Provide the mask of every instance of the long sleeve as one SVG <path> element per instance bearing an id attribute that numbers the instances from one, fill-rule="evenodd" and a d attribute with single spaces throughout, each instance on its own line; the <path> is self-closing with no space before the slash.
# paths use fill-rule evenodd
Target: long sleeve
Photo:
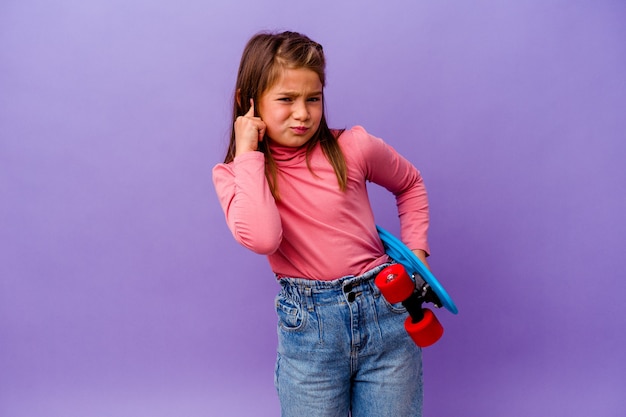
<path id="1" fill-rule="evenodd" d="M 386 188 L 395 195 L 400 222 L 401 240 L 412 249 L 420 249 L 430 254 L 427 236 L 429 221 L 429 208 L 426 190 L 421 174 L 411 163 L 399 154 L 390 146 L 379 139 L 369 135 L 369 140 L 358 140 L 365 164 L 365 175 L 367 179 Z M 368 134 L 358 126 L 353 129 L 362 137 Z"/>
<path id="2" fill-rule="evenodd" d="M 265 163 L 263 154 L 259 152 L 250 152 L 237 157 L 230 164 L 217 164 L 213 170 L 213 182 L 228 225 L 236 241 L 256 253 L 268 255 L 274 253 L 278 248 L 282 240 L 282 228 L 280 216 L 274 199 L 270 191 L 265 175 Z"/>

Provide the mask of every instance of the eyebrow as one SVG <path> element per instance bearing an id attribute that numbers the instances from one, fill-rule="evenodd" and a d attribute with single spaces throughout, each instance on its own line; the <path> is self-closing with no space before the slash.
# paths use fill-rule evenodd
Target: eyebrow
<path id="1" fill-rule="evenodd" d="M 299 92 L 293 91 L 280 91 L 275 94 L 279 95 L 294 96 L 299 96 L 300 94 Z M 310 96 L 315 96 L 322 95 L 323 93 L 323 91 L 319 90 L 320 91 L 315 91 L 309 94 L 306 95 Z"/>

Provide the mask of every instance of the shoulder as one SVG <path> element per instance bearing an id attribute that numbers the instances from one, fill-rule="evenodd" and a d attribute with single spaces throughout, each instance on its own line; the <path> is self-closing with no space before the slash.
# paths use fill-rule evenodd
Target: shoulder
<path id="1" fill-rule="evenodd" d="M 247 152 L 243 154 L 238 156 L 237 156 L 231 161 L 227 163 L 219 163 L 215 165 L 212 170 L 213 175 L 219 175 L 225 173 L 231 173 L 240 166 L 255 165 L 264 164 L 264 156 L 262 152 Z"/>
<path id="2" fill-rule="evenodd" d="M 375 137 L 367 132 L 365 128 L 359 125 L 357 125 L 343 131 L 338 138 L 338 141 L 342 147 L 356 147 L 359 149 L 364 149 L 376 143 L 381 141 L 380 139 Z"/>
<path id="3" fill-rule="evenodd" d="M 383 140 L 369 133 L 363 126 L 357 125 L 345 130 L 338 138 L 339 143 L 345 153 L 352 153 L 357 152 L 364 156 L 368 155 L 372 152 L 377 152 L 381 151 L 381 147 L 385 146 Z"/>
<path id="4" fill-rule="evenodd" d="M 338 140 L 341 141 L 355 140 L 366 139 L 369 135 L 365 128 L 359 125 L 356 125 L 348 129 L 340 130 L 333 131 L 339 134 Z"/>

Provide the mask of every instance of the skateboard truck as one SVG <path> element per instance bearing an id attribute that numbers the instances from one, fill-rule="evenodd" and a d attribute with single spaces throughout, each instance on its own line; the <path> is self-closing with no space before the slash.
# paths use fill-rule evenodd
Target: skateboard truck
<path id="1" fill-rule="evenodd" d="M 424 347 L 430 346 L 439 340 L 443 333 L 443 327 L 430 309 L 423 308 L 422 304 L 429 302 L 439 308 L 443 305 L 439 298 L 427 283 L 416 272 L 411 279 L 403 265 L 395 263 L 385 268 L 375 277 L 375 283 L 387 301 L 392 304 L 401 302 L 409 314 L 404 324 L 406 330 L 417 346 Z"/>
<path id="2" fill-rule="evenodd" d="M 402 302 L 409 314 L 405 322 L 405 329 L 416 344 L 421 347 L 426 347 L 435 343 L 443 335 L 443 328 L 431 310 L 422 307 L 423 303 L 428 302 L 432 303 L 437 307 L 444 307 L 453 314 L 457 314 L 458 310 L 455 304 L 447 292 L 431 272 L 403 242 L 387 231 L 379 226 L 375 226 L 388 256 L 397 262 L 383 269 L 375 278 L 375 282 L 385 299 L 392 304 Z M 414 276 L 415 282 L 411 279 L 409 275 Z"/>

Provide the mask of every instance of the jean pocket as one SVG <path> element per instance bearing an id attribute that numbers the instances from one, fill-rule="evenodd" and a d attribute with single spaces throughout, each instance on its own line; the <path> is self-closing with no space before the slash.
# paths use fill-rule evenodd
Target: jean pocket
<path id="1" fill-rule="evenodd" d="M 304 310 L 300 302 L 282 294 L 280 294 L 276 297 L 275 304 L 279 325 L 283 330 L 290 331 L 296 331 L 302 328 L 305 323 L 305 317 Z"/>
<path id="2" fill-rule="evenodd" d="M 406 308 L 404 306 L 401 302 L 399 303 L 393 303 L 395 304 L 390 303 L 381 295 L 380 299 L 381 298 L 388 309 L 392 312 L 398 314 L 403 314 L 407 312 Z"/>

